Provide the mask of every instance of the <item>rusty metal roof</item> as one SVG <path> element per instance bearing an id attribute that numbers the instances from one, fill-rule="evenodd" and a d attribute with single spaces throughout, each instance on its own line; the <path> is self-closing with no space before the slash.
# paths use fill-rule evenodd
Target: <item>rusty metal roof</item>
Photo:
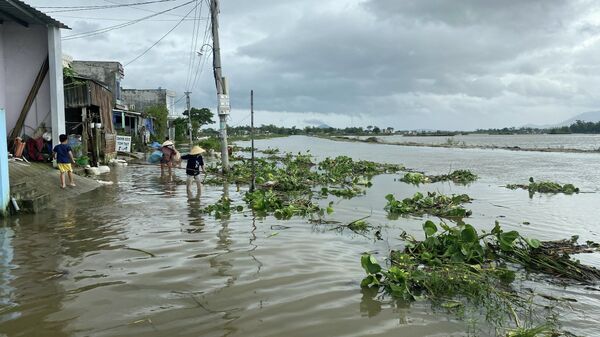
<path id="1" fill-rule="evenodd" d="M 59 28 L 70 29 L 69 27 L 40 11 L 19 0 L 0 0 L 0 23 L 4 21 L 9 21 L 16 22 L 26 27 L 30 24 L 38 24 L 55 26 Z"/>

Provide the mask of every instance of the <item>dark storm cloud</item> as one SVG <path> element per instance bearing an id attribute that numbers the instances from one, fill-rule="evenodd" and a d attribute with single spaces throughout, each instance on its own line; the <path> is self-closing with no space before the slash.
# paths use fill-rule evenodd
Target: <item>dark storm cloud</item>
<path id="1" fill-rule="evenodd" d="M 232 121 L 244 119 L 249 102 L 249 91 L 254 88 L 257 107 L 283 123 L 301 126 L 312 119 L 336 126 L 361 123 L 401 128 L 461 128 L 492 127 L 530 123 L 546 124 L 562 120 L 578 112 L 597 109 L 600 102 L 592 89 L 600 85 L 600 69 L 597 63 L 600 52 L 600 11 L 598 3 L 587 0 L 518 0 L 496 1 L 466 0 L 307 0 L 269 1 L 222 0 L 220 26 L 224 73 L 229 79 L 233 109 Z M 188 75 L 192 22 L 186 22 L 140 59 L 126 67 L 125 86 L 144 88 L 166 87 L 183 93 Z M 64 50 L 76 58 L 119 60 L 124 64 L 141 53 L 174 25 L 174 21 L 144 22 L 92 39 L 65 41 Z M 209 60 L 192 91 L 193 105 L 215 106 L 214 84 Z M 75 33 L 115 23 L 62 18 L 68 24 L 73 24 Z M 131 18 L 149 15 L 144 11 L 131 9 L 103 11 L 103 18 Z M 181 9 L 161 18 L 173 20 L 181 17 L 187 10 Z M 74 5 L 75 1 L 61 0 L 56 5 Z M 153 10 L 165 9 L 165 5 L 157 6 Z"/>

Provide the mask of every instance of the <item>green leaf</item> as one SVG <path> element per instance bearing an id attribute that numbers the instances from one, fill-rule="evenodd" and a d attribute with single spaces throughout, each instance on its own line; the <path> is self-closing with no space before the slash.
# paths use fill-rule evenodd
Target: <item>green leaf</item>
<path id="1" fill-rule="evenodd" d="M 368 276 L 364 278 L 361 282 L 361 287 L 369 287 L 370 285 L 374 283 L 375 279 L 372 275 L 368 275 Z"/>
<path id="2" fill-rule="evenodd" d="M 436 233 L 438 229 L 437 230 L 437 226 L 431 221 L 426 221 L 423 225 L 423 229 L 426 235 L 426 236 L 430 236 Z"/>
<path id="3" fill-rule="evenodd" d="M 539 240 L 535 239 L 533 239 L 525 238 L 525 240 L 530 247 L 534 249 L 536 249 L 540 247 L 541 243 Z"/>
<path id="4" fill-rule="evenodd" d="M 362 256 L 361 257 L 361 264 L 364 270 L 369 274 L 375 274 L 381 271 L 381 267 L 378 263 L 375 257 L 371 255 L 364 255 Z"/>
<path id="5" fill-rule="evenodd" d="M 503 241 L 511 245 L 512 245 L 515 240 L 520 236 L 518 232 L 516 231 L 511 231 L 509 232 L 501 233 L 499 236 L 500 241 Z"/>
<path id="6" fill-rule="evenodd" d="M 449 302 L 445 302 L 440 305 L 444 308 L 448 309 L 452 309 L 457 308 L 462 306 L 462 303 L 457 301 L 447 301 Z"/>
<path id="7" fill-rule="evenodd" d="M 461 232 L 461 240 L 465 242 L 477 242 L 478 240 L 478 236 L 476 230 L 471 225 L 467 224 L 463 230 Z"/>

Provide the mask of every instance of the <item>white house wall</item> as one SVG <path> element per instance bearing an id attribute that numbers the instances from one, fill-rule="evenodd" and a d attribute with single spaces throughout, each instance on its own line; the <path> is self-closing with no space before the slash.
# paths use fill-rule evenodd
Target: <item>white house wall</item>
<path id="1" fill-rule="evenodd" d="M 0 109 L 2 108 L 6 109 L 6 87 L 5 74 L 4 53 L 4 48 L 3 37 L 4 25 L 0 23 Z"/>
<path id="2" fill-rule="evenodd" d="M 3 22 L 1 37 L 2 51 L 4 67 L 4 75 L 0 70 L 0 83 L 4 89 L 4 97 L 7 119 L 7 127 L 9 132 L 13 129 L 29 92 L 42 65 L 48 53 L 48 30 L 46 26 L 40 25 L 32 25 L 25 27 L 12 22 Z M 47 128 L 51 129 L 51 118 L 50 95 L 49 77 L 47 74 L 27 116 L 23 132 L 30 136 L 44 122 Z M 2 100 L 2 94 L 0 94 L 0 100 Z"/>

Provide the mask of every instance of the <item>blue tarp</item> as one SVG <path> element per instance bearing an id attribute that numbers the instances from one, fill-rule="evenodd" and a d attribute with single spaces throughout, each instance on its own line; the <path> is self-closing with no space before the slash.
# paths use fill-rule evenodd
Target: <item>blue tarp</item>
<path id="1" fill-rule="evenodd" d="M 148 158 L 148 162 L 154 164 L 159 162 L 162 157 L 162 152 L 160 151 L 154 151 Z"/>
<path id="2" fill-rule="evenodd" d="M 153 124 L 153 120 L 151 118 L 147 118 L 144 120 L 144 124 L 147 130 L 153 135 L 155 134 L 154 126 Z"/>

